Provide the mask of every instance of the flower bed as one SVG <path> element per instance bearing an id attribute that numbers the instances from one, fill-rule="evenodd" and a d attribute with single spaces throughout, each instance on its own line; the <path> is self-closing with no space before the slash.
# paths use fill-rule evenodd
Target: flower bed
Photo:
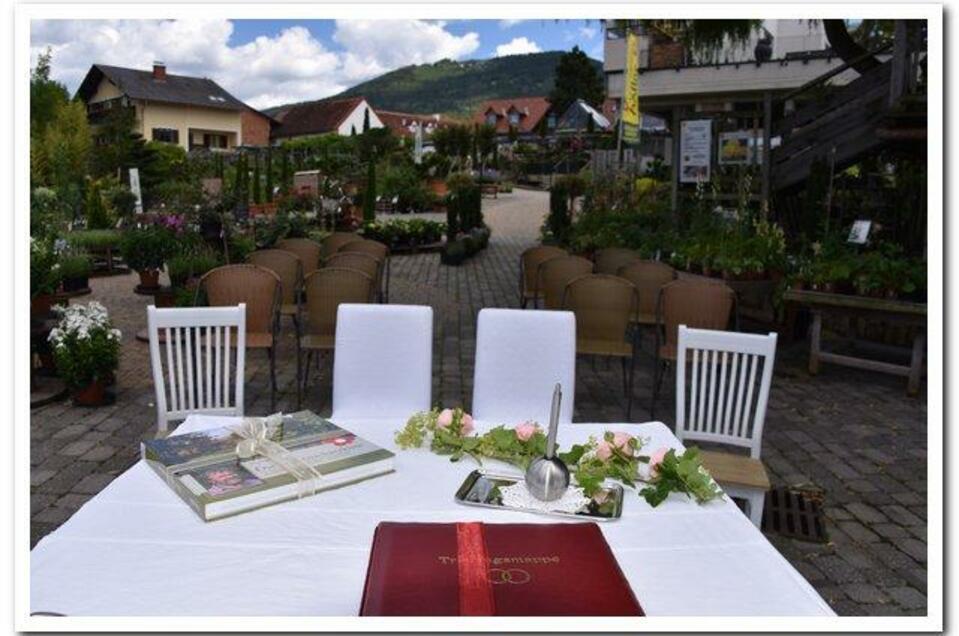
<path id="1" fill-rule="evenodd" d="M 360 232 L 365 238 L 375 240 L 388 245 L 393 252 L 414 251 L 424 249 L 432 249 L 440 247 L 443 235 L 447 232 L 447 224 L 442 222 L 423 219 L 393 219 L 395 220 L 367 222 L 361 227 Z"/>

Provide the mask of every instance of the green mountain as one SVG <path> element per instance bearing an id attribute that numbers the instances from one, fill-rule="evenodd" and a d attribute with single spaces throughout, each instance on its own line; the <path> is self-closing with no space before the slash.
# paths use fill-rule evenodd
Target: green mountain
<path id="1" fill-rule="evenodd" d="M 484 60 L 454 61 L 446 59 L 432 64 L 411 65 L 390 72 L 352 87 L 335 97 L 365 96 L 373 108 L 418 113 L 443 113 L 462 116 L 471 115 L 480 103 L 488 99 L 548 95 L 553 87 L 555 67 L 564 52 L 551 51 L 538 53 L 506 56 Z M 602 73 L 602 63 L 594 60 L 598 72 Z"/>

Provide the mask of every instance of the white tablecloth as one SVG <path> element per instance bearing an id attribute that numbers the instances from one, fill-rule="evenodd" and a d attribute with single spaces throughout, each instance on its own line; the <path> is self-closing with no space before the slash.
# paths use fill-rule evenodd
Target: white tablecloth
<path id="1" fill-rule="evenodd" d="M 354 421 L 337 423 L 397 453 L 394 473 L 351 486 L 205 524 L 143 461 L 135 465 L 80 509 L 69 521 L 40 541 L 31 554 L 31 610 L 74 615 L 355 615 L 358 610 L 374 528 L 381 521 L 415 521 L 556 522 L 556 518 L 463 506 L 453 501 L 453 493 L 476 464 L 471 460 L 452 463 L 425 450 L 396 450 L 392 436 L 402 423 L 395 421 Z M 621 520 L 599 524 L 647 615 L 832 615 L 829 606 L 729 500 L 699 506 L 676 494 L 655 509 L 628 489 Z M 562 447 L 606 430 L 624 430 L 648 439 L 652 450 L 662 446 L 683 447 L 665 426 L 657 422 L 637 425 L 570 425 L 562 428 L 558 437 Z M 233 418 L 192 416 L 177 429 L 178 434 L 232 423 Z"/>

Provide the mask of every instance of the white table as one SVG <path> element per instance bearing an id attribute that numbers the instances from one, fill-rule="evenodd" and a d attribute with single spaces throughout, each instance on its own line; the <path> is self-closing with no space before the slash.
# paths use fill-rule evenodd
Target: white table
<path id="1" fill-rule="evenodd" d="M 453 493 L 476 464 L 469 459 L 454 464 L 425 450 L 396 450 L 392 436 L 402 423 L 395 421 L 354 421 L 337 423 L 397 453 L 394 473 L 344 488 L 205 524 L 142 461 L 124 473 L 33 549 L 31 556 L 31 610 L 74 615 L 357 615 L 374 527 L 381 521 L 418 521 L 555 522 L 556 518 L 463 506 L 453 501 Z M 655 509 L 628 489 L 621 520 L 599 524 L 647 615 L 833 615 L 832 609 L 728 499 L 700 506 L 677 494 Z M 683 446 L 662 423 L 630 425 L 573 424 L 560 429 L 559 440 L 562 447 L 608 430 L 623 430 L 648 439 L 650 448 Z M 181 433 L 229 424 L 234 418 L 192 416 L 176 430 Z"/>

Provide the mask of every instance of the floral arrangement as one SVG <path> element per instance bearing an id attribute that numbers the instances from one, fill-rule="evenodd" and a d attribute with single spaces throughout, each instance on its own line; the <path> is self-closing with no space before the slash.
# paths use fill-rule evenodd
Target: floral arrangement
<path id="1" fill-rule="evenodd" d="M 574 480 L 588 498 L 604 497 L 603 483 L 608 479 L 616 480 L 631 488 L 641 481 L 647 485 L 638 493 L 652 506 L 657 506 L 673 492 L 686 494 L 698 503 L 704 503 L 722 496 L 721 490 L 701 464 L 698 449 L 691 447 L 679 456 L 671 449 L 661 448 L 648 456 L 640 454 L 644 442 L 628 433 L 606 431 L 600 440 L 592 436 L 585 444 L 573 445 L 569 451 L 557 454 L 567 464 Z M 419 412 L 410 417 L 405 427 L 396 433 L 395 442 L 403 449 L 420 448 L 428 441 L 431 452 L 450 456 L 450 461 L 459 461 L 465 454 L 482 464 L 482 458 L 501 460 L 525 470 L 533 459 L 545 454 L 546 434 L 537 422 L 526 421 L 511 427 L 500 425 L 480 435 L 475 435 L 472 417 L 460 408 Z"/>
<path id="2" fill-rule="evenodd" d="M 96 301 L 84 305 L 72 305 L 55 308 L 60 317 L 58 324 L 49 334 L 48 339 L 52 345 L 58 373 L 69 387 L 79 389 L 98 381 L 105 382 L 112 376 L 118 366 L 121 332 L 113 327 L 105 307 Z"/>

